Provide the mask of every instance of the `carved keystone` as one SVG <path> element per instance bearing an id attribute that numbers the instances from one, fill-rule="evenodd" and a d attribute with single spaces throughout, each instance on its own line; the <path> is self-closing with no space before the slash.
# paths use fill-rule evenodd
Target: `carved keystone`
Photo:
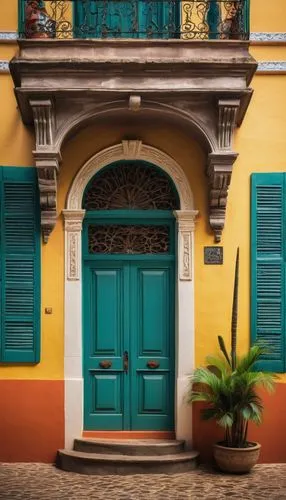
<path id="1" fill-rule="evenodd" d="M 238 155 L 238 154 L 231 152 L 227 153 L 210 153 L 207 173 L 209 180 L 209 222 L 215 236 L 215 242 L 218 243 L 221 241 L 221 235 L 224 227 L 227 202 L 228 191 L 231 179 L 233 165 Z"/>
<path id="2" fill-rule="evenodd" d="M 129 98 L 129 110 L 135 112 L 139 111 L 141 106 L 141 96 L 137 95 L 131 95 Z"/>

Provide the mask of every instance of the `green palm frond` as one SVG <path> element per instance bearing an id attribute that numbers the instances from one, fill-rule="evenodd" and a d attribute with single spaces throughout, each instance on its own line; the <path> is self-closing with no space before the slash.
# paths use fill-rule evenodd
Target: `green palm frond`
<path id="1" fill-rule="evenodd" d="M 213 403 L 216 401 L 216 397 L 214 394 L 206 392 L 207 391 L 193 391 L 190 397 L 189 402 L 204 402 Z"/>
<path id="2" fill-rule="evenodd" d="M 209 387 L 210 390 L 214 390 L 214 391 L 219 387 L 220 383 L 220 378 L 215 374 L 211 372 L 208 368 L 203 368 L 203 367 L 195 370 L 194 374 L 191 377 L 191 382 L 194 384 L 203 384 Z"/>
<path id="3" fill-rule="evenodd" d="M 251 406 L 243 408 L 241 412 L 243 417 L 246 421 L 251 421 L 255 423 L 257 425 L 261 424 L 262 420 L 262 410 L 258 409 L 258 407 L 254 410 Z"/>
<path id="4" fill-rule="evenodd" d="M 264 355 L 269 353 L 269 350 L 265 347 L 255 344 L 257 345 L 253 345 L 250 349 L 249 352 L 239 359 L 238 360 L 236 370 L 238 373 L 242 373 L 249 370 L 254 367 L 255 363 Z"/>
<path id="5" fill-rule="evenodd" d="M 271 373 L 257 372 L 248 372 L 250 371 L 243 373 L 239 374 L 239 380 L 247 386 L 250 387 L 262 387 L 265 389 L 270 393 L 272 393 L 275 389 L 275 383 L 277 376 L 277 375 Z"/>

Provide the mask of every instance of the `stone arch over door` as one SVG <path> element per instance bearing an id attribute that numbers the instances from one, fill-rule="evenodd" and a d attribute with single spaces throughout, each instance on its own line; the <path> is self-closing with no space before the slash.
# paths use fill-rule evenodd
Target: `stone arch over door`
<path id="1" fill-rule="evenodd" d="M 82 209 L 82 203 L 84 191 L 90 180 L 102 169 L 112 163 L 122 160 L 141 160 L 154 164 L 169 175 L 176 187 L 180 202 L 180 210 L 176 210 L 174 214 L 177 220 L 178 236 L 178 246 L 177 250 L 178 262 L 176 294 L 176 364 L 175 425 L 176 437 L 191 443 L 192 437 L 191 411 L 184 403 L 184 396 L 189 374 L 194 366 L 194 294 L 193 271 L 193 243 L 196 212 L 194 209 L 192 192 L 184 172 L 177 162 L 163 151 L 134 140 L 121 143 L 103 150 L 95 155 L 85 163 L 74 178 L 67 197 L 66 207 L 63 211 L 65 226 L 65 442 L 67 448 L 71 447 L 75 437 L 81 435 L 83 428 L 83 385 L 82 362 L 82 276 L 81 272 L 82 222 L 86 211 Z"/>

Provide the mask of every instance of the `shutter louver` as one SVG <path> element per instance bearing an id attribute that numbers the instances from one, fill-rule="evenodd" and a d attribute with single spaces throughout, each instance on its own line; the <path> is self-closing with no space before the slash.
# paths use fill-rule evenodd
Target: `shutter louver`
<path id="1" fill-rule="evenodd" d="M 2 290 L 2 342 L 1 357 L 3 362 L 27 362 L 34 363 L 39 362 L 40 352 L 40 244 L 39 211 L 36 178 L 36 171 L 32 168 L 21 168 L 3 167 L 2 172 L 2 240 L 1 244 L 2 254 L 2 277 L 3 281 Z"/>
<path id="2" fill-rule="evenodd" d="M 285 264 L 284 260 L 285 232 L 284 228 L 285 214 L 285 178 L 283 174 L 252 174 L 252 215 L 251 248 L 252 289 L 251 298 L 251 316 L 252 341 L 268 345 L 270 349 L 269 354 L 257 364 L 257 368 L 267 371 L 285 372 Z"/>

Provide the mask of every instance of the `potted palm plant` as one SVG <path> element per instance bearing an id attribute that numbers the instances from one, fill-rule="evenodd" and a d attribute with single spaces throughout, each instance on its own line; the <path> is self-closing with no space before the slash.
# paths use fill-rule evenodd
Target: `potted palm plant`
<path id="1" fill-rule="evenodd" d="M 228 354 L 223 338 L 219 335 L 218 340 L 222 356 L 207 356 L 207 362 L 208 366 L 197 368 L 191 377 L 188 398 L 189 402 L 201 401 L 207 404 L 202 410 L 202 418 L 206 420 L 214 419 L 218 425 L 224 428 L 224 440 L 214 445 L 214 458 L 219 468 L 223 471 L 235 473 L 249 472 L 252 467 L 257 463 L 259 457 L 261 444 L 248 441 L 248 425 L 250 421 L 258 425 L 262 422 L 263 404 L 261 397 L 257 394 L 257 388 L 262 387 L 270 392 L 274 390 L 276 376 L 274 374 L 255 371 L 255 364 L 268 350 L 266 346 L 256 345 L 252 346 L 247 354 L 239 358 L 236 351 L 237 339 L 237 317 L 238 295 L 239 261 L 239 248 L 237 251 L 232 311 L 231 340 L 231 352 Z"/>

